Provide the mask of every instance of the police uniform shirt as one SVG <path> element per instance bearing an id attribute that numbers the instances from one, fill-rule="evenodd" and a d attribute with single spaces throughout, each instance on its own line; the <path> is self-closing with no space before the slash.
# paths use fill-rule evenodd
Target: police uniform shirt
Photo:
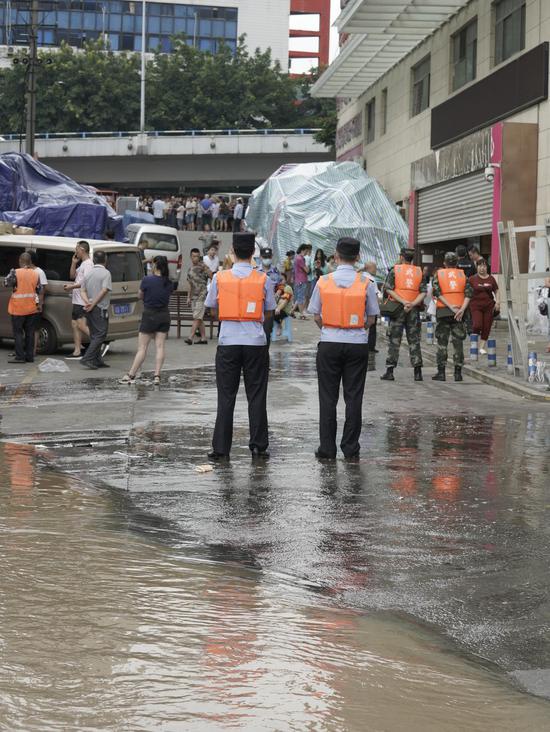
<path id="1" fill-rule="evenodd" d="M 218 345 L 223 346 L 241 345 L 256 346 L 267 346 L 267 340 L 263 325 L 263 315 L 262 322 L 244 321 L 221 321 Z M 265 297 L 262 312 L 275 310 L 276 305 L 273 285 L 267 276 L 264 288 Z M 205 307 L 218 308 L 218 300 L 217 273 L 213 278 L 205 303 Z M 252 265 L 242 262 L 238 262 L 232 266 L 232 273 L 237 277 L 242 279 L 248 277 L 253 270 Z"/>
<path id="2" fill-rule="evenodd" d="M 321 342 L 363 344 L 368 343 L 368 331 L 364 328 L 354 328 L 344 329 L 323 326 L 321 332 Z M 358 275 L 353 265 L 340 264 L 333 274 L 334 281 L 339 287 L 350 288 Z M 380 315 L 376 285 L 367 277 L 368 282 L 365 315 L 365 323 L 367 317 Z M 322 315 L 322 306 L 319 288 L 317 283 L 312 295 L 308 309 L 309 314 Z"/>

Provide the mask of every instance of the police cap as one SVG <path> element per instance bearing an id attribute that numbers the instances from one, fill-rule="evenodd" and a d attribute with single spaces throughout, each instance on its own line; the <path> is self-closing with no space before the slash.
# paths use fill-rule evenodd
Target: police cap
<path id="1" fill-rule="evenodd" d="M 271 259 L 273 256 L 273 252 L 271 248 L 267 247 L 266 248 L 262 248 L 260 251 L 260 255 L 262 259 Z"/>
<path id="2" fill-rule="evenodd" d="M 444 260 L 446 264 L 455 265 L 458 263 L 458 258 L 455 252 L 447 252 L 445 255 Z"/>
<path id="3" fill-rule="evenodd" d="M 237 233 L 234 233 L 232 241 L 233 249 L 237 257 L 244 259 L 251 257 L 254 254 L 256 237 L 253 233 L 241 232 Z"/>
<path id="4" fill-rule="evenodd" d="M 336 252 L 345 258 L 349 259 L 353 259 L 359 256 L 360 250 L 360 242 L 356 239 L 348 237 L 345 237 L 338 240 L 336 247 Z"/>

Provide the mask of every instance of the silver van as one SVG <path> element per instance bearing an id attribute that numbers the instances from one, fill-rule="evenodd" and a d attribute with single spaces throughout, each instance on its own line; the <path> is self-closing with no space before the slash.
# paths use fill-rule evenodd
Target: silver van
<path id="1" fill-rule="evenodd" d="M 171 227 L 157 225 L 146 223 L 135 223 L 129 225 L 126 229 L 126 234 L 129 243 L 137 246 L 146 242 L 145 253 L 147 259 L 160 255 L 164 256 L 168 259 L 169 274 L 170 280 L 175 283 L 178 283 L 182 266 L 182 250 L 178 236 L 178 231 Z"/>
<path id="2" fill-rule="evenodd" d="M 70 282 L 69 275 L 72 257 L 79 239 L 71 238 L 25 235 L 0 235 L 0 338 L 12 338 L 11 320 L 7 309 L 12 290 L 4 286 L 3 280 L 12 268 L 17 268 L 20 254 L 27 249 L 37 250 L 38 265 L 43 269 L 48 280 L 39 334 L 39 353 L 53 354 L 59 347 L 73 342 L 71 323 L 71 294 L 64 291 L 63 286 Z M 122 243 L 89 239 L 90 253 L 99 248 L 107 253 L 107 267 L 111 273 L 113 285 L 110 310 L 108 341 L 137 337 L 142 311 L 142 304 L 138 295 L 143 272 L 142 258 L 137 247 Z"/>

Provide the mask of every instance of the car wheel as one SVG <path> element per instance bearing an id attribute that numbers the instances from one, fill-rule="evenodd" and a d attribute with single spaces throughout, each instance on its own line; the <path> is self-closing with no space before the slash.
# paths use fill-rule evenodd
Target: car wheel
<path id="1" fill-rule="evenodd" d="M 55 329 L 52 324 L 45 320 L 41 320 L 38 329 L 38 353 L 48 355 L 55 353 L 58 347 L 58 338 Z"/>

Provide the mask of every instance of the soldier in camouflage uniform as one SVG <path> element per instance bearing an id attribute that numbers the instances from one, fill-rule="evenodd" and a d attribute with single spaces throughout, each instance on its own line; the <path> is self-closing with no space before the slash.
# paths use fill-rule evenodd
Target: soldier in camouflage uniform
<path id="1" fill-rule="evenodd" d="M 467 336 L 467 328 L 463 318 L 474 291 L 462 271 L 457 267 L 458 259 L 455 253 L 450 252 L 445 255 L 445 268 L 437 272 L 433 279 L 433 297 L 438 300 L 437 323 L 435 333 L 438 345 L 437 350 L 437 373 L 432 379 L 438 381 L 446 381 L 445 371 L 448 358 L 448 341 L 452 340 L 454 353 L 455 381 L 462 381 L 462 367 L 464 363 L 464 352 L 463 343 Z M 454 312 L 453 316 L 450 311 Z"/>
<path id="2" fill-rule="evenodd" d="M 409 347 L 411 364 L 414 369 L 414 381 L 422 381 L 421 326 L 419 308 L 425 299 L 426 285 L 422 280 L 422 272 L 420 268 L 413 265 L 414 250 L 405 248 L 401 250 L 399 263 L 389 271 L 384 286 L 384 290 L 390 302 L 398 302 L 401 306 L 395 313 L 390 315 L 390 323 L 388 331 L 389 342 L 385 373 L 380 379 L 391 381 L 395 380 L 393 373 L 398 361 L 403 332 L 405 330 Z"/>

